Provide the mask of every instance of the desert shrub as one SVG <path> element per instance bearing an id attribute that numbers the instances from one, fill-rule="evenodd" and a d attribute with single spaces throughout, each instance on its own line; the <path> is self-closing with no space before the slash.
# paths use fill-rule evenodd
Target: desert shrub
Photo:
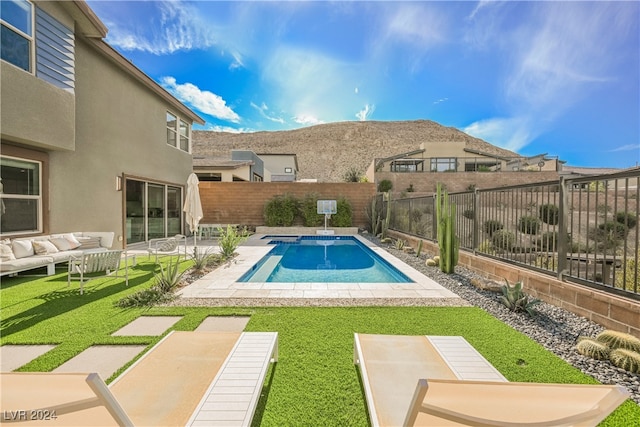
<path id="1" fill-rule="evenodd" d="M 538 233 L 540 226 L 540 221 L 537 217 L 533 216 L 522 216 L 518 222 L 518 229 L 522 232 L 526 234 L 534 235 Z"/>
<path id="2" fill-rule="evenodd" d="M 320 196 L 318 193 L 307 193 L 304 197 L 299 204 L 300 214 L 302 218 L 304 226 L 311 227 L 315 227 L 323 224 L 324 219 L 324 215 L 317 213 L 317 202 Z"/>
<path id="3" fill-rule="evenodd" d="M 485 253 L 492 254 L 495 252 L 491 240 L 487 239 L 480 243 L 477 249 L 480 252 Z"/>
<path id="4" fill-rule="evenodd" d="M 516 239 L 515 234 L 511 232 L 506 230 L 498 230 L 493 233 L 491 240 L 494 248 L 508 251 L 512 250 L 515 244 Z"/>
<path id="5" fill-rule="evenodd" d="M 622 242 L 626 237 L 628 232 L 628 228 L 625 225 L 615 221 L 608 221 L 598 225 L 597 227 L 590 229 L 589 238 L 595 242 L 598 249 L 603 250 L 614 249 L 620 246 Z"/>
<path id="6" fill-rule="evenodd" d="M 630 212 L 616 212 L 615 219 L 617 223 L 624 225 L 627 229 L 631 229 L 635 227 L 637 223 L 637 214 Z"/>
<path id="7" fill-rule="evenodd" d="M 343 180 L 346 182 L 361 182 L 362 177 L 362 173 L 359 169 L 355 167 L 351 167 L 345 172 L 343 176 Z"/>
<path id="8" fill-rule="evenodd" d="M 189 256 L 193 263 L 193 268 L 197 271 L 201 271 L 209 265 L 214 263 L 217 261 L 218 255 L 212 252 L 211 248 L 201 248 L 194 245 L 193 251 Z"/>
<path id="9" fill-rule="evenodd" d="M 636 263 L 636 257 L 631 254 L 630 253 L 623 267 L 623 271 L 616 273 L 615 282 L 615 287 L 632 291 L 636 291 L 635 286 L 637 286 L 640 279 L 640 262 Z M 637 259 L 640 260 L 640 250 L 638 250 Z"/>
<path id="10" fill-rule="evenodd" d="M 381 180 L 378 185 L 378 192 L 387 192 L 391 190 L 393 186 L 392 182 L 390 180 L 386 179 L 382 180 Z"/>
<path id="11" fill-rule="evenodd" d="M 331 225 L 338 227 L 350 227 L 352 224 L 352 207 L 350 202 L 346 198 L 342 197 L 337 200 L 337 213 L 331 216 Z"/>
<path id="12" fill-rule="evenodd" d="M 558 232 L 552 231 L 554 232 L 545 232 L 537 239 L 535 243 L 538 249 L 545 251 L 550 251 L 554 252 L 557 251 L 558 245 Z"/>
<path id="13" fill-rule="evenodd" d="M 557 205 L 551 204 L 545 204 L 540 206 L 539 207 L 539 216 L 542 221 L 547 224 L 552 225 L 557 225 L 559 221 L 559 209 Z"/>
<path id="14" fill-rule="evenodd" d="M 463 211 L 463 217 L 472 220 L 475 218 L 475 213 L 474 209 L 470 208 Z"/>
<path id="15" fill-rule="evenodd" d="M 404 190 L 408 193 L 415 192 L 415 189 L 412 183 L 410 183 L 408 187 Z"/>
<path id="16" fill-rule="evenodd" d="M 525 312 L 531 316 L 535 316 L 537 313 L 534 307 L 542 301 L 535 299 L 530 299 L 529 295 L 528 295 L 522 291 L 522 282 L 517 282 L 514 286 L 510 286 L 508 282 L 501 287 L 502 296 L 500 296 L 500 300 L 503 305 L 511 311 L 516 312 Z"/>
<path id="17" fill-rule="evenodd" d="M 298 209 L 298 202 L 294 195 L 288 194 L 277 195 L 266 202 L 264 210 L 265 225 L 270 226 L 290 226 L 294 223 Z"/>
<path id="18" fill-rule="evenodd" d="M 249 234 L 246 228 L 244 228 L 240 231 L 230 225 L 228 225 L 226 229 L 219 227 L 218 230 L 220 236 L 218 243 L 221 255 L 226 259 L 232 257 L 239 244 L 240 244 L 247 239 Z"/>
<path id="19" fill-rule="evenodd" d="M 489 235 L 490 236 L 492 236 L 496 231 L 501 230 L 505 227 L 503 225 L 500 221 L 491 219 L 484 222 L 482 227 L 483 231 Z"/>

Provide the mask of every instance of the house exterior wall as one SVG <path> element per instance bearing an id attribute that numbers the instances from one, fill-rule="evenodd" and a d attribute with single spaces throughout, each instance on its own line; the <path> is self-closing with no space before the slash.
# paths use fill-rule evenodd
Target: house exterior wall
<path id="1" fill-rule="evenodd" d="M 116 236 L 123 236 L 123 192 L 116 190 L 116 177 L 125 175 L 184 187 L 192 166 L 192 155 L 167 144 L 166 112 L 172 110 L 153 93 L 123 72 L 109 60 L 82 39 L 76 43 L 76 149 L 72 152 L 51 152 L 50 193 L 52 202 L 50 222 L 52 232 L 86 229 L 116 232 Z"/>
<path id="2" fill-rule="evenodd" d="M 264 164 L 263 160 L 259 157 L 252 151 L 246 150 L 232 150 L 232 160 L 245 160 L 252 161 L 253 165 L 250 168 L 248 176 L 249 176 L 249 181 L 254 181 L 253 176 L 255 174 L 259 175 L 265 182 Z"/>
<path id="3" fill-rule="evenodd" d="M 12 237 L 75 231 L 114 231 L 116 236 L 114 247 L 122 247 L 125 233 L 125 178 L 184 188 L 192 166 L 192 155 L 167 144 L 167 111 L 190 124 L 200 118 L 118 54 L 100 39 L 107 31 L 84 2 L 37 2 L 35 5 L 42 11 L 33 11 L 52 28 L 61 25 L 69 29 L 70 33 L 64 33 L 67 42 L 64 58 L 54 58 L 71 65 L 58 80 L 48 73 L 56 68 L 43 70 L 34 63 L 31 74 L 2 60 L 0 64 L 2 90 L 1 119 L 3 161 L 13 157 L 41 163 L 41 185 L 38 190 L 41 201 L 37 229 L 8 229 L 7 233 Z M 48 32 L 44 29 L 36 35 L 35 43 Z"/>
<path id="4" fill-rule="evenodd" d="M 371 205 L 371 199 L 375 193 L 375 186 L 371 183 L 283 183 L 265 182 L 261 183 L 241 182 L 228 183 L 212 182 L 201 182 L 199 186 L 204 216 L 200 223 L 207 224 L 238 224 L 250 226 L 259 226 L 264 225 L 264 206 L 267 201 L 276 195 L 291 194 L 300 199 L 310 193 L 318 193 L 323 199 L 337 199 L 343 196 L 352 203 L 353 226 L 360 227 L 365 227 L 367 223 L 365 208 Z"/>
<path id="5" fill-rule="evenodd" d="M 295 157 L 292 155 L 257 154 L 263 160 L 265 169 L 266 169 L 270 172 L 272 181 L 285 182 L 295 181 L 297 178 L 297 170 Z M 286 172 L 286 168 L 291 168 L 291 172 Z"/>

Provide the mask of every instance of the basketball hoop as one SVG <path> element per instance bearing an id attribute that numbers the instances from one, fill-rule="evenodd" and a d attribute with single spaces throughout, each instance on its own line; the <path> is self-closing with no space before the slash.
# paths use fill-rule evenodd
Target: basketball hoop
<path id="1" fill-rule="evenodd" d="M 327 220 L 330 219 L 331 215 L 337 213 L 337 204 L 336 200 L 317 200 L 317 214 L 324 215 L 325 219 L 324 226 L 324 234 L 331 234 L 327 230 Z"/>

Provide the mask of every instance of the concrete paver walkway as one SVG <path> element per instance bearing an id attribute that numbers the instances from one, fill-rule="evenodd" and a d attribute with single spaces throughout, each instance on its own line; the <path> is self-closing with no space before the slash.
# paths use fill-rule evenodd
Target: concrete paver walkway
<path id="1" fill-rule="evenodd" d="M 0 347 L 0 372 L 10 372 L 22 366 L 47 352 L 55 347 L 55 345 L 5 345 Z"/>
<path id="2" fill-rule="evenodd" d="M 244 316 L 209 316 L 197 327 L 195 331 L 200 332 L 242 332 L 246 326 L 250 319 L 250 317 Z"/>
<path id="3" fill-rule="evenodd" d="M 156 336 L 162 334 L 180 320 L 183 316 L 141 316 L 136 319 L 119 330 L 113 333 L 112 336 Z"/>
<path id="4" fill-rule="evenodd" d="M 53 370 L 53 372 L 97 372 L 103 380 L 107 379 L 119 369 L 147 347 L 143 345 L 99 345 L 90 347 L 73 358 Z"/>

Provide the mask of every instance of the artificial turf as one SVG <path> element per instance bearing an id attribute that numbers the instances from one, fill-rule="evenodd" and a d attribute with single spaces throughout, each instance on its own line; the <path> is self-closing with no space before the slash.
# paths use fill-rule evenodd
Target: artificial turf
<path id="1" fill-rule="evenodd" d="M 469 342 L 510 381 L 574 383 L 592 383 L 596 382 L 536 343 L 478 308 L 424 307 L 355 307 L 243 308 L 165 307 L 122 309 L 114 306 L 114 301 L 153 284 L 155 265 L 144 258 L 137 266 L 129 270 L 130 280 L 127 288 L 122 279 L 108 278 L 93 279 L 85 287 L 85 295 L 79 295 L 77 284 L 67 289 L 66 274 L 40 278 L 3 278 L 0 293 L 0 344 L 57 344 L 56 348 L 18 369 L 22 371 L 50 371 L 92 345 L 101 344 L 145 344 L 149 348 L 162 337 L 111 337 L 112 333 L 141 315 L 178 315 L 185 316 L 170 330 L 194 330 L 207 316 L 232 315 L 251 315 L 246 331 L 277 331 L 279 335 L 279 361 L 270 369 L 253 425 L 277 426 L 364 426 L 368 424 L 367 412 L 357 368 L 353 365 L 353 333 L 424 335 L 461 335 Z M 607 426 L 640 425 L 640 406 L 628 400 L 600 425 Z"/>

